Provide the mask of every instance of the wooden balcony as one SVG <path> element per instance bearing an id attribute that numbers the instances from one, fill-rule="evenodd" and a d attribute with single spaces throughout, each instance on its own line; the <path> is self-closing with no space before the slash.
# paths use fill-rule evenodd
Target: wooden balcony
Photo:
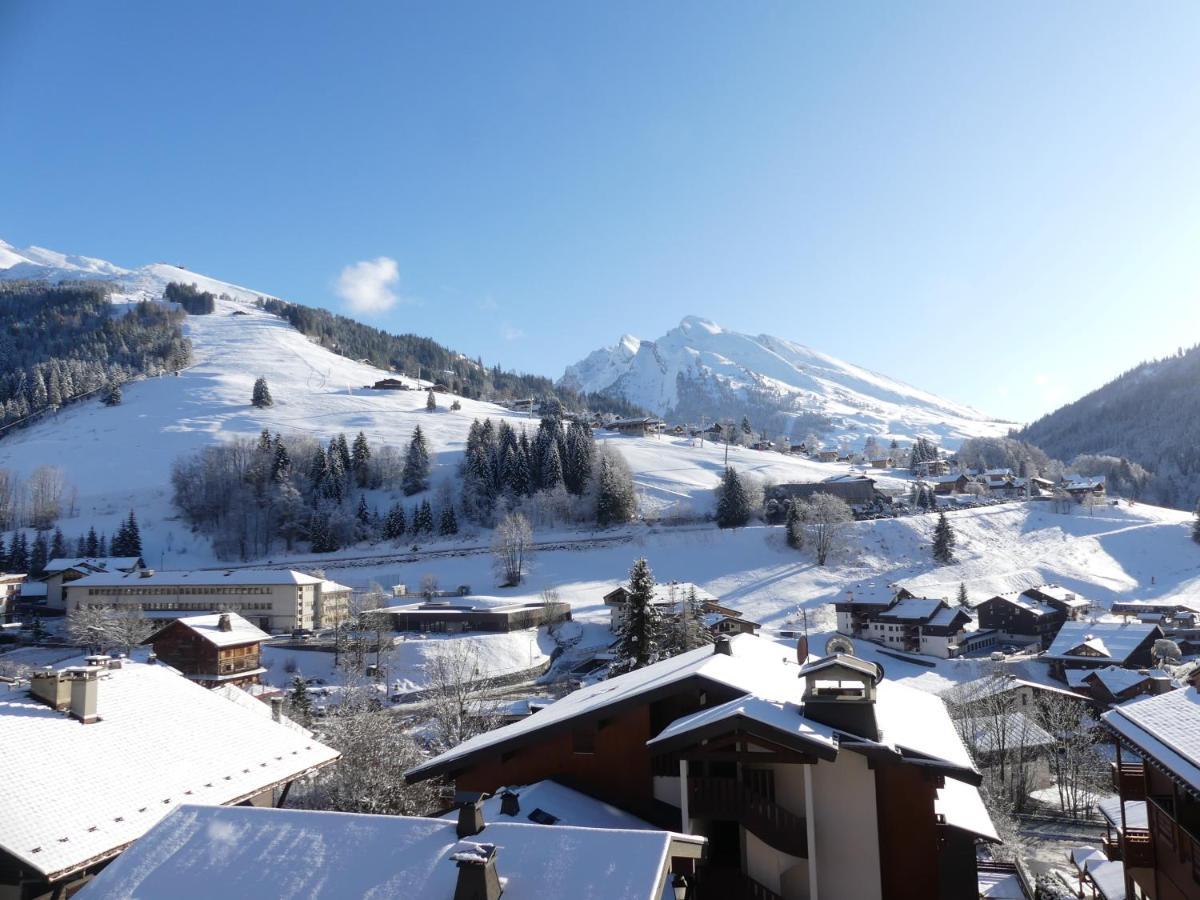
<path id="1" fill-rule="evenodd" d="M 697 900 L 783 900 L 780 896 L 754 880 L 739 869 L 704 867 L 699 870 L 695 892 Z"/>
<path id="2" fill-rule="evenodd" d="M 807 858 L 807 830 L 805 820 L 733 778 L 708 778 L 688 778 L 688 814 L 698 818 L 716 818 L 736 821 L 775 849 L 802 858 Z"/>
<path id="3" fill-rule="evenodd" d="M 1113 787 L 1123 801 L 1131 801 L 1146 800 L 1144 764 L 1140 763 L 1123 763 L 1119 766 L 1112 762 L 1111 769 Z"/>
<path id="4" fill-rule="evenodd" d="M 1153 868 L 1155 859 L 1154 846 L 1149 829 L 1127 828 L 1121 842 L 1121 846 L 1118 856 L 1110 855 L 1110 859 L 1121 859 L 1127 867 L 1138 867 Z"/>

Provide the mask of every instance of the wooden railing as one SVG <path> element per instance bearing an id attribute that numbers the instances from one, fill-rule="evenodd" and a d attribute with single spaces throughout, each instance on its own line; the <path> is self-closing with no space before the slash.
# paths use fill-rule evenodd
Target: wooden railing
<path id="1" fill-rule="evenodd" d="M 1153 868 L 1155 859 L 1154 846 L 1149 829 L 1133 828 L 1126 828 L 1122 840 L 1122 850 L 1117 858 L 1110 855 L 1110 859 L 1121 858 L 1127 867 L 1140 867 Z"/>
<path id="2" fill-rule="evenodd" d="M 723 818 L 736 821 L 777 850 L 802 858 L 807 858 L 807 831 L 805 819 L 775 803 L 733 778 L 688 778 L 688 808 L 690 816 Z"/>
<path id="3" fill-rule="evenodd" d="M 1115 763 L 1111 763 L 1111 770 L 1113 787 L 1123 801 L 1136 801 L 1145 799 L 1145 778 L 1144 765 L 1140 763 L 1124 763 L 1119 766 Z"/>
<path id="4" fill-rule="evenodd" d="M 706 867 L 699 870 L 695 892 L 697 900 L 783 900 L 780 896 L 751 878 L 739 869 L 713 868 Z"/>

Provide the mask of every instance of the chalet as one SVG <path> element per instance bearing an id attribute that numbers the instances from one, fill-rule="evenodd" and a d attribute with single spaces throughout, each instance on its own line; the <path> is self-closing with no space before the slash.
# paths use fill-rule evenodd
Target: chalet
<path id="1" fill-rule="evenodd" d="M 998 839 L 976 787 L 980 780 L 940 698 L 886 679 L 876 664 L 841 654 L 798 662 L 781 657 L 775 642 L 742 634 L 576 691 L 529 718 L 471 739 L 405 773 L 409 782 L 448 776 L 460 792 L 496 792 L 505 786 L 556 779 L 658 826 L 708 838 L 707 855 L 690 877 L 687 896 L 695 900 L 737 897 L 844 900 L 889 897 L 959 898 L 977 895 L 975 844 Z M 602 896 L 623 896 L 610 888 Z"/>
<path id="2" fill-rule="evenodd" d="M 57 558 L 49 561 L 46 565 L 41 580 L 46 586 L 46 608 L 57 610 L 65 609 L 65 586 L 81 578 L 100 573 L 128 573 L 146 568 L 144 561 L 137 557 L 98 557 L 94 558 Z"/>
<path id="3" fill-rule="evenodd" d="M 808 455 L 808 449 L 805 443 L 802 442 L 797 444 L 791 444 L 788 449 L 789 454 L 804 455 Z"/>
<path id="4" fill-rule="evenodd" d="M 138 609 L 152 617 L 177 613 L 181 615 L 222 611 L 237 612 L 259 628 L 274 633 L 303 629 L 332 627 L 347 608 L 350 589 L 335 582 L 293 570 L 157 571 L 148 568 L 126 573 L 104 571 L 67 583 L 65 601 L 68 614 L 81 605 Z"/>
<path id="5" fill-rule="evenodd" d="M 970 614 L 963 608 L 950 606 L 943 600 L 934 598 L 908 597 L 899 600 L 890 606 L 869 616 L 863 637 L 894 649 L 934 656 L 945 659 L 959 655 L 959 643 L 965 635 L 965 626 L 972 621 Z"/>
<path id="6" fill-rule="evenodd" d="M 435 382 L 430 389 L 435 393 L 442 394 L 450 393 L 449 387 L 445 384 L 441 382 Z"/>
<path id="7" fill-rule="evenodd" d="M 981 473 L 981 477 L 988 486 L 1000 485 L 1001 486 L 1008 484 L 1014 478 L 1014 473 L 1011 468 L 1006 467 L 985 470 Z"/>
<path id="8" fill-rule="evenodd" d="M 836 462 L 839 456 L 839 452 L 834 449 L 821 449 L 817 451 L 817 459 L 821 462 L 829 463 Z"/>
<path id="9" fill-rule="evenodd" d="M 1121 704 L 1103 714 L 1102 722 L 1115 739 L 1117 751 L 1112 770 L 1117 796 L 1102 809 L 1109 826 L 1103 848 L 1110 869 L 1115 870 L 1117 885 L 1124 888 L 1120 896 L 1153 900 L 1179 900 L 1200 896 L 1200 748 L 1200 693 L 1194 685 Z"/>
<path id="10" fill-rule="evenodd" d="M 201 885 L 207 897 L 270 897 L 283 895 L 335 900 L 352 897 L 398 897 L 479 900 L 538 900 L 552 896 L 658 898 L 670 895 L 673 861 L 688 865 L 705 854 L 704 838 L 647 829 L 584 828 L 561 824 L 549 827 L 506 816 L 485 820 L 480 801 L 465 802 L 453 819 L 335 813 L 322 811 L 184 806 L 161 822 L 89 886 L 90 899 L 177 896 L 181 885 Z"/>
<path id="11" fill-rule="evenodd" d="M 885 456 L 883 457 L 877 457 L 870 459 L 870 467 L 877 469 L 888 469 L 893 467 L 894 463 L 892 456 Z"/>
<path id="12" fill-rule="evenodd" d="M 1064 478 L 1060 485 L 1061 489 L 1069 496 L 1077 502 L 1082 502 L 1088 497 L 1103 499 L 1106 494 L 1106 482 L 1103 476 L 1093 478 L 1079 477 Z"/>
<path id="13" fill-rule="evenodd" d="M 949 474 L 950 466 L 948 461 L 941 458 L 919 461 L 914 467 L 914 474 L 920 477 L 938 476 Z"/>
<path id="14" fill-rule="evenodd" d="M 1067 681 L 1067 671 L 1082 669 L 1097 669 L 1113 666 L 1136 669 L 1152 666 L 1151 649 L 1154 642 L 1164 636 L 1160 625 L 1140 623 L 1108 623 L 1076 621 L 1064 623 L 1047 651 L 1039 659 L 1050 663 L 1050 673 L 1061 681 Z"/>
<path id="15" fill-rule="evenodd" d="M 15 602 L 22 592 L 22 586 L 25 582 L 27 576 L 23 574 L 8 573 L 0 572 L 0 620 L 4 619 L 12 610 L 15 606 Z"/>
<path id="16" fill-rule="evenodd" d="M 1042 586 L 993 596 L 976 607 L 980 628 L 996 630 L 1004 640 L 1021 646 L 1038 642 L 1043 650 L 1048 648 L 1064 622 L 1078 620 L 1090 606 L 1088 601 L 1057 585 Z"/>
<path id="17" fill-rule="evenodd" d="M 935 494 L 942 495 L 949 495 L 955 493 L 965 493 L 972 480 L 962 473 L 955 475 L 940 475 L 927 477 L 926 481 L 930 483 Z"/>
<path id="18" fill-rule="evenodd" d="M 83 664 L 39 671 L 27 682 L 0 691 L 0 754 L 7 760 L 45 760 L 43 773 L 6 778 L 0 810 L 0 896 L 22 898 L 70 896 L 86 880 L 183 803 L 266 806 L 283 801 L 293 780 L 307 778 L 340 756 L 282 714 L 282 700 L 272 708 L 235 689 L 206 690 L 165 666 L 89 656 Z"/>
<path id="19" fill-rule="evenodd" d="M 643 436 L 660 433 L 666 425 L 662 420 L 655 417 L 642 417 L 638 418 L 617 419 L 610 422 L 606 425 L 607 429 L 616 431 L 623 434 L 630 434 Z"/>
<path id="20" fill-rule="evenodd" d="M 523 601 L 518 599 L 481 596 L 459 596 L 451 597 L 429 597 L 413 603 L 388 606 L 369 612 L 373 616 L 380 615 L 389 618 L 391 630 L 403 632 L 459 633 L 472 631 L 493 632 L 509 632 L 570 621 L 572 616 L 570 604 L 563 602 Z"/>
<path id="21" fill-rule="evenodd" d="M 760 440 L 751 444 L 751 449 L 759 451 L 772 451 L 776 449 L 774 442 L 767 440 Z"/>
<path id="22" fill-rule="evenodd" d="M 838 632 L 849 637 L 866 637 L 872 618 L 901 600 L 916 596 L 905 587 L 892 584 L 885 585 L 863 584 L 846 591 L 844 595 L 835 602 L 835 609 Z"/>
<path id="23" fill-rule="evenodd" d="M 822 493 L 837 497 L 852 506 L 870 505 L 881 500 L 883 495 L 876 489 L 874 479 L 861 475 L 840 475 L 819 482 L 797 483 L 785 483 L 772 486 L 767 493 L 767 500 L 773 499 L 780 503 L 785 501 L 808 500 L 817 494 Z"/>
<path id="24" fill-rule="evenodd" d="M 1104 709 L 1140 696 L 1161 694 L 1174 687 L 1170 676 L 1161 671 L 1150 669 L 1134 670 L 1113 665 L 1096 669 L 1077 669 L 1066 672 L 1066 683 L 1075 690 L 1087 694 L 1098 708 Z"/>
<path id="25" fill-rule="evenodd" d="M 375 390 L 409 390 L 408 385 L 400 379 L 392 378 L 386 378 L 376 381 L 371 387 Z"/>
<path id="26" fill-rule="evenodd" d="M 952 715 L 959 716 L 959 710 L 985 705 L 994 708 L 1005 708 L 1015 711 L 1037 708 L 1038 703 L 1062 698 L 1085 704 L 1089 702 L 1089 696 L 1083 692 L 1066 689 L 1050 684 L 1032 681 L 1005 673 L 995 673 L 957 685 L 941 694 L 951 706 Z"/>
<path id="27" fill-rule="evenodd" d="M 173 621 L 159 629 L 143 641 L 143 645 L 151 645 L 158 659 L 177 670 L 186 677 L 206 687 L 215 687 L 225 683 L 239 686 L 258 682 L 266 670 L 261 664 L 261 643 L 270 636 L 236 613 L 221 613 L 212 615 L 184 617 Z"/>

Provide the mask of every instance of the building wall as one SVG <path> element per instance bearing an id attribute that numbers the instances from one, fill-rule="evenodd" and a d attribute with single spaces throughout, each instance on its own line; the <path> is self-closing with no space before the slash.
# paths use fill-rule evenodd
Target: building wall
<path id="1" fill-rule="evenodd" d="M 878 832 L 871 826 L 877 819 L 876 772 L 868 768 L 866 757 L 852 752 L 842 752 L 834 762 L 821 761 L 813 768 L 812 779 L 816 842 L 815 854 L 810 846 L 810 865 L 815 861 L 818 883 L 818 893 L 821 900 L 882 900 L 880 880 L 880 853 Z M 914 893 L 913 897 L 936 896 Z"/>
<path id="2" fill-rule="evenodd" d="M 67 612 L 72 612 L 81 604 L 135 608 L 147 611 L 177 611 L 182 615 L 225 610 L 236 612 L 264 630 L 278 632 L 289 631 L 295 628 L 312 628 L 318 593 L 318 585 L 279 584 L 275 585 L 239 585 L 235 583 L 216 586 L 190 585 L 170 585 L 155 581 L 140 586 L 135 578 L 121 585 L 92 587 L 68 585 L 66 591 Z"/>
<path id="3" fill-rule="evenodd" d="M 787 900 L 809 900 L 808 860 L 777 851 L 746 829 L 742 828 L 745 873 L 752 879 Z"/>
<path id="4" fill-rule="evenodd" d="M 879 868 L 883 898 L 939 897 L 939 830 L 934 807 L 937 785 L 935 776 L 915 766 L 884 763 L 874 769 L 878 814 Z"/>

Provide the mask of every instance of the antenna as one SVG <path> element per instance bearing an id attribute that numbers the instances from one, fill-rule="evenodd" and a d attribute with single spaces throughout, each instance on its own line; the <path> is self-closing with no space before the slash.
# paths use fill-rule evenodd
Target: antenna
<path id="1" fill-rule="evenodd" d="M 854 646 L 852 642 L 847 636 L 836 634 L 825 643 L 825 655 L 854 655 Z"/>

